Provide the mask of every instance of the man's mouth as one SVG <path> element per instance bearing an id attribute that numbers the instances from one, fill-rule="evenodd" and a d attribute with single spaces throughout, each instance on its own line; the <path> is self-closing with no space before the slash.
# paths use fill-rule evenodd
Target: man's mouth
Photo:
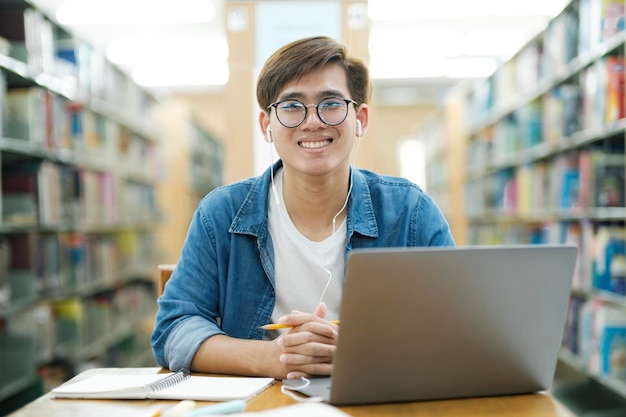
<path id="1" fill-rule="evenodd" d="M 318 149 L 327 146 L 332 143 L 332 139 L 326 139 L 328 140 L 318 141 L 307 141 L 299 142 L 299 146 L 300 146 L 307 149 Z"/>

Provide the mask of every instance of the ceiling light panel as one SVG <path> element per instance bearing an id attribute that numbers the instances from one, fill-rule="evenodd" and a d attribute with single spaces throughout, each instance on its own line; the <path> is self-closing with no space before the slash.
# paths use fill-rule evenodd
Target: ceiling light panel
<path id="1" fill-rule="evenodd" d="M 371 20 L 416 20 L 464 17 L 495 16 L 555 15 L 563 8 L 568 0 L 529 0 L 512 2 L 499 0 L 451 0 L 436 2 L 429 0 L 368 0 L 368 13 Z"/>
<path id="2" fill-rule="evenodd" d="M 165 60 L 177 62 L 183 62 L 196 61 L 203 58 L 218 61 L 227 61 L 229 49 L 225 37 L 195 36 L 178 36 L 146 37 L 142 36 L 120 40 L 111 43 L 107 49 L 107 56 L 112 62 L 122 65 L 131 65 L 143 62 L 149 62 L 156 65 Z"/>
<path id="3" fill-rule="evenodd" d="M 63 25 L 112 24 L 143 24 L 166 23 L 195 23 L 208 22 L 216 17 L 216 11 L 212 4 L 209 0 L 179 0 L 175 2 L 168 0 L 110 0 L 105 2 L 97 0 L 68 0 L 57 10 L 56 19 Z"/>

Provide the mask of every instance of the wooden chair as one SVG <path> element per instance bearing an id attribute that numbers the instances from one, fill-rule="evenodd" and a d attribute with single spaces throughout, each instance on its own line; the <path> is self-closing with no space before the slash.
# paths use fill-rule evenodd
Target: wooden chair
<path id="1" fill-rule="evenodd" d="M 158 264 L 157 285 L 157 296 L 160 296 L 163 292 L 166 283 L 170 277 L 174 269 L 175 264 Z"/>

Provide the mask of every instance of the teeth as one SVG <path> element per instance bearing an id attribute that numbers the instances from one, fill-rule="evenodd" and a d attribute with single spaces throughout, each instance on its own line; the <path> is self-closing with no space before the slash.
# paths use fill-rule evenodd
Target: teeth
<path id="1" fill-rule="evenodd" d="M 301 147 L 311 149 L 315 149 L 323 147 L 329 145 L 331 142 L 331 140 L 324 140 L 326 141 L 306 142 L 301 142 L 300 145 Z"/>

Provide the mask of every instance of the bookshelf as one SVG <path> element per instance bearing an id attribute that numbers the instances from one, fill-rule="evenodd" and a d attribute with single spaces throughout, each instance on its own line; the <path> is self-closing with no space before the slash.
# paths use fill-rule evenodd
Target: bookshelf
<path id="1" fill-rule="evenodd" d="M 157 200 L 162 213 L 163 220 L 157 230 L 158 253 L 161 264 L 175 264 L 178 260 L 194 212 L 199 202 L 208 192 L 224 183 L 223 172 L 223 144 L 199 118 L 199 110 L 186 98 L 172 97 L 160 104 L 156 112 L 163 128 L 163 137 L 162 154 L 164 155 L 162 177 L 157 192 Z"/>
<path id="2" fill-rule="evenodd" d="M 439 122 L 448 126 L 463 125 L 463 162 L 454 170 L 463 177 L 462 187 L 450 188 L 450 193 L 463 193 L 463 204 L 451 206 L 455 215 L 465 217 L 464 244 L 553 243 L 573 243 L 579 247 L 579 257 L 573 283 L 560 361 L 615 394 L 626 402 L 626 231 L 625 138 L 626 134 L 625 59 L 624 0 L 572 0 L 548 25 L 490 77 L 459 88 L 451 94 L 451 100 L 464 100 L 466 113 L 461 117 L 441 117 Z M 435 154 L 449 162 L 433 164 L 434 178 L 443 177 L 439 170 L 451 166 L 445 138 L 441 133 L 434 140 L 442 141 L 444 148 Z M 440 185 L 436 192 L 447 192 Z"/>
<path id="3" fill-rule="evenodd" d="M 0 0 L 0 221 L 0 415 L 3 403 L 42 378 L 45 390 L 89 366 L 135 366 L 154 365 L 148 341 L 155 305 L 154 273 L 156 266 L 154 230 L 161 217 L 156 197 L 160 168 L 159 151 L 160 143 L 153 117 L 156 99 L 133 83 L 125 74 L 106 60 L 102 52 L 76 38 L 28 0 Z"/>
<path id="4" fill-rule="evenodd" d="M 465 245 L 467 241 L 467 221 L 464 209 L 463 192 L 466 167 L 464 166 L 466 147 L 464 132 L 459 123 L 447 123 L 448 120 L 465 120 L 466 111 L 464 102 L 454 97 L 449 97 L 442 108 L 423 123 L 414 137 L 423 144 L 424 160 L 428 162 L 425 167 L 426 191 L 430 194 L 440 207 L 449 224 L 457 245 Z"/>

